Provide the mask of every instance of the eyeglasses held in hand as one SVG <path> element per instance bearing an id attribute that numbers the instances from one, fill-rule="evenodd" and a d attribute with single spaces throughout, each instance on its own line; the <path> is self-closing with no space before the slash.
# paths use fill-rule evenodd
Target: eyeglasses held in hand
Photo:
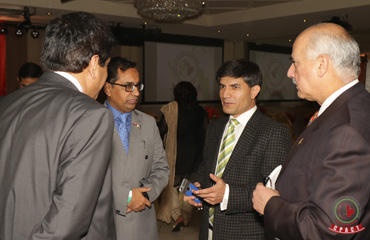
<path id="1" fill-rule="evenodd" d="M 136 88 L 140 91 L 142 91 L 144 88 L 144 84 L 140 83 L 135 85 L 133 84 L 129 84 L 125 85 L 116 83 L 111 83 L 110 81 L 110 84 L 117 85 L 123 87 L 124 87 L 126 92 L 133 92 L 135 89 Z"/>

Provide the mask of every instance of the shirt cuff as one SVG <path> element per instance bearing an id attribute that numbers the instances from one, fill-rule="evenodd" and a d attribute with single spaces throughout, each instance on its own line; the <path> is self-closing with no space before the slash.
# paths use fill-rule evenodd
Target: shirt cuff
<path id="1" fill-rule="evenodd" d="M 225 191 L 224 195 L 223 200 L 220 205 L 220 209 L 221 211 L 225 211 L 227 208 L 228 203 L 229 191 L 229 186 L 227 183 L 225 187 Z"/>

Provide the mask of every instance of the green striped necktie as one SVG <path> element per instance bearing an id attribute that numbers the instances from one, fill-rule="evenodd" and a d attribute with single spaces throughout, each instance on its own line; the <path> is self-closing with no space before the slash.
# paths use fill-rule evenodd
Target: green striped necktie
<path id="1" fill-rule="evenodd" d="M 220 150 L 220 155 L 219 153 L 216 169 L 216 173 L 215 175 L 220 178 L 221 178 L 225 168 L 229 160 L 232 153 L 235 142 L 235 127 L 240 123 L 235 119 L 231 119 L 229 123 L 229 126 L 226 134 L 223 139 Z M 212 206 L 209 211 L 209 220 L 211 225 L 213 225 L 214 215 L 214 209 Z"/>

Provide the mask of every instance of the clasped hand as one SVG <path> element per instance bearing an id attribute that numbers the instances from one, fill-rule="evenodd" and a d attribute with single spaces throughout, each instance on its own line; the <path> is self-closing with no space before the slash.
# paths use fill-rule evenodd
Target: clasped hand
<path id="1" fill-rule="evenodd" d="M 151 188 L 139 187 L 140 188 L 136 188 L 132 189 L 132 197 L 130 201 L 127 206 L 127 210 L 126 213 L 130 213 L 132 211 L 139 212 L 145 210 L 147 206 L 148 207 L 151 208 L 151 203 L 148 199 L 144 197 L 142 193 L 145 192 L 147 192 L 151 190 Z"/>
<path id="2" fill-rule="evenodd" d="M 212 187 L 204 189 L 200 189 L 201 186 L 198 181 L 193 184 L 200 190 L 194 191 L 196 190 L 192 190 L 193 193 L 199 197 L 200 197 L 205 201 L 212 205 L 218 204 L 222 202 L 224 196 L 226 185 L 224 181 L 220 178 L 214 175 L 215 174 L 209 174 L 210 177 L 215 183 Z M 202 207 L 202 203 L 198 203 L 194 202 L 195 196 L 184 196 L 184 201 L 188 202 L 191 205 L 199 208 Z"/>

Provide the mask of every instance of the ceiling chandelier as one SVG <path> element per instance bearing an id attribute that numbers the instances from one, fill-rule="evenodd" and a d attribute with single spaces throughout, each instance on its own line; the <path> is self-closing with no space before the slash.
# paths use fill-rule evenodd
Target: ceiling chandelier
<path id="1" fill-rule="evenodd" d="M 194 17 L 199 15 L 201 11 L 202 7 L 202 0 L 134 0 L 134 6 L 138 9 L 138 13 L 143 17 L 155 20 L 155 21 L 170 22 L 179 22 L 185 20 L 185 19 Z"/>

